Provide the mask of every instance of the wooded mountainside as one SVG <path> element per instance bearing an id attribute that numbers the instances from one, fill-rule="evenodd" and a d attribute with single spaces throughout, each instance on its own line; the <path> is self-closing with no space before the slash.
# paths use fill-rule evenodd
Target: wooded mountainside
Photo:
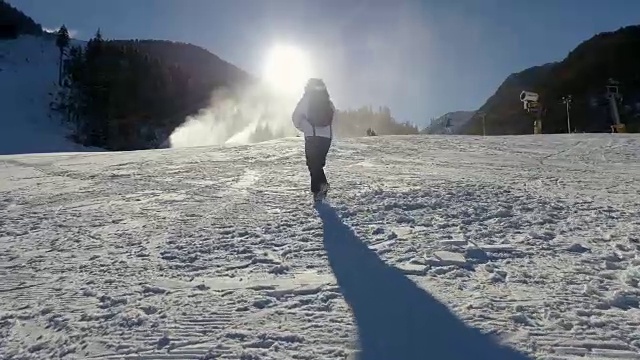
<path id="1" fill-rule="evenodd" d="M 20 34 L 41 35 L 43 32 L 41 25 L 36 23 L 33 19 L 26 15 L 21 11 L 12 6 L 4 0 L 0 0 L 0 40 L 5 39 L 16 39 Z"/>
<path id="2" fill-rule="evenodd" d="M 640 26 L 628 26 L 613 32 L 601 33 L 578 45 L 563 61 L 530 68 L 518 73 L 510 75 L 479 110 L 486 113 L 486 126 L 488 135 L 532 134 L 534 116 L 525 111 L 519 99 L 520 92 L 524 90 L 540 93 L 540 101 L 544 109 L 542 128 L 543 133 L 567 133 L 566 107 L 562 100 L 563 96 L 572 95 L 570 114 L 572 131 L 583 132 L 610 132 L 613 121 L 605 95 L 605 90 L 610 78 L 619 83 L 619 91 L 622 95 L 619 107 L 621 122 L 625 123 L 629 132 L 640 132 Z M 482 121 L 480 116 L 475 116 L 461 129 L 460 133 L 478 135 L 482 134 Z"/>

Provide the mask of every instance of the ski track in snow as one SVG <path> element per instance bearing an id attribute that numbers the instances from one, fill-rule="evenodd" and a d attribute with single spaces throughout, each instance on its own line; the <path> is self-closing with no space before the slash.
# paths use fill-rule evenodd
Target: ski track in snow
<path id="1" fill-rule="evenodd" d="M 329 156 L 327 172 L 332 183 L 331 208 L 313 209 L 300 139 L 288 139 L 248 146 L 187 148 L 120 153 L 91 153 L 0 156 L 0 358 L 7 359 L 327 359 L 368 358 L 507 359 L 507 348 L 497 349 L 498 341 L 534 359 L 640 359 L 640 162 L 640 138 L 635 135 L 592 135 L 500 137 L 382 137 L 337 141 Z"/>

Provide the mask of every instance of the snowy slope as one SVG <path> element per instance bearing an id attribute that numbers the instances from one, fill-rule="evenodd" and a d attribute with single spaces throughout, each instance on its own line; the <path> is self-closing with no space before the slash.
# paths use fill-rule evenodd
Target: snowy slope
<path id="1" fill-rule="evenodd" d="M 365 359 L 522 359 L 508 348 L 518 349 L 533 359 L 640 359 L 640 162 L 640 137 L 604 134 L 506 137 L 384 137 L 353 139 L 337 143 L 330 153 L 328 174 L 332 182 L 331 207 L 311 208 L 300 139 L 287 139 L 248 146 L 185 148 L 122 153 L 0 156 L 0 359 L 82 358 L 119 359 L 343 359 L 359 354 Z"/>
<path id="2" fill-rule="evenodd" d="M 426 133 L 431 134 L 446 134 L 447 132 L 446 123 L 447 125 L 447 119 L 450 119 L 451 132 L 455 134 L 472 118 L 476 111 L 454 111 L 446 114 L 438 118 L 433 120 L 426 129 Z"/>
<path id="3" fill-rule="evenodd" d="M 29 35 L 20 37 L 14 40 L 0 40 L 0 130 L 0 154 L 34 153 L 49 152 L 81 151 L 86 149 L 67 139 L 68 130 L 60 124 L 60 119 L 49 119 L 49 104 L 53 98 L 48 94 L 55 92 L 58 70 L 58 50 L 55 44 L 55 38 L 51 36 L 38 37 Z"/>

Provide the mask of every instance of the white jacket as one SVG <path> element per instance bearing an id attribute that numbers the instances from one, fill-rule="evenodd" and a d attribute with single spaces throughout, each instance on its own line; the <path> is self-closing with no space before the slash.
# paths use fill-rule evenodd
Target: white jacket
<path id="1" fill-rule="evenodd" d="M 315 129 L 307 120 L 308 106 L 308 97 L 303 97 L 298 103 L 293 113 L 292 117 L 293 123 L 296 128 L 303 133 L 305 137 L 316 136 L 324 137 L 328 138 L 332 138 L 333 133 L 331 124 L 330 126 L 320 127 L 316 126 Z M 332 102 L 330 106 L 333 108 L 335 117 L 335 108 Z"/>

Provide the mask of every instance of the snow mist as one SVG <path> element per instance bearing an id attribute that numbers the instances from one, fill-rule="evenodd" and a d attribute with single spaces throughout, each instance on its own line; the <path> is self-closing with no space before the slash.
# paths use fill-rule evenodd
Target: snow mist
<path id="1" fill-rule="evenodd" d="M 201 110 L 197 115 L 188 117 L 182 125 L 174 130 L 170 137 L 170 146 L 174 148 L 229 144 L 246 144 L 286 137 L 295 136 L 297 132 L 292 123 L 291 116 L 298 99 L 276 95 L 262 87 L 256 86 L 241 92 L 238 96 L 227 90 L 218 90 L 213 93 L 209 107 Z"/>

